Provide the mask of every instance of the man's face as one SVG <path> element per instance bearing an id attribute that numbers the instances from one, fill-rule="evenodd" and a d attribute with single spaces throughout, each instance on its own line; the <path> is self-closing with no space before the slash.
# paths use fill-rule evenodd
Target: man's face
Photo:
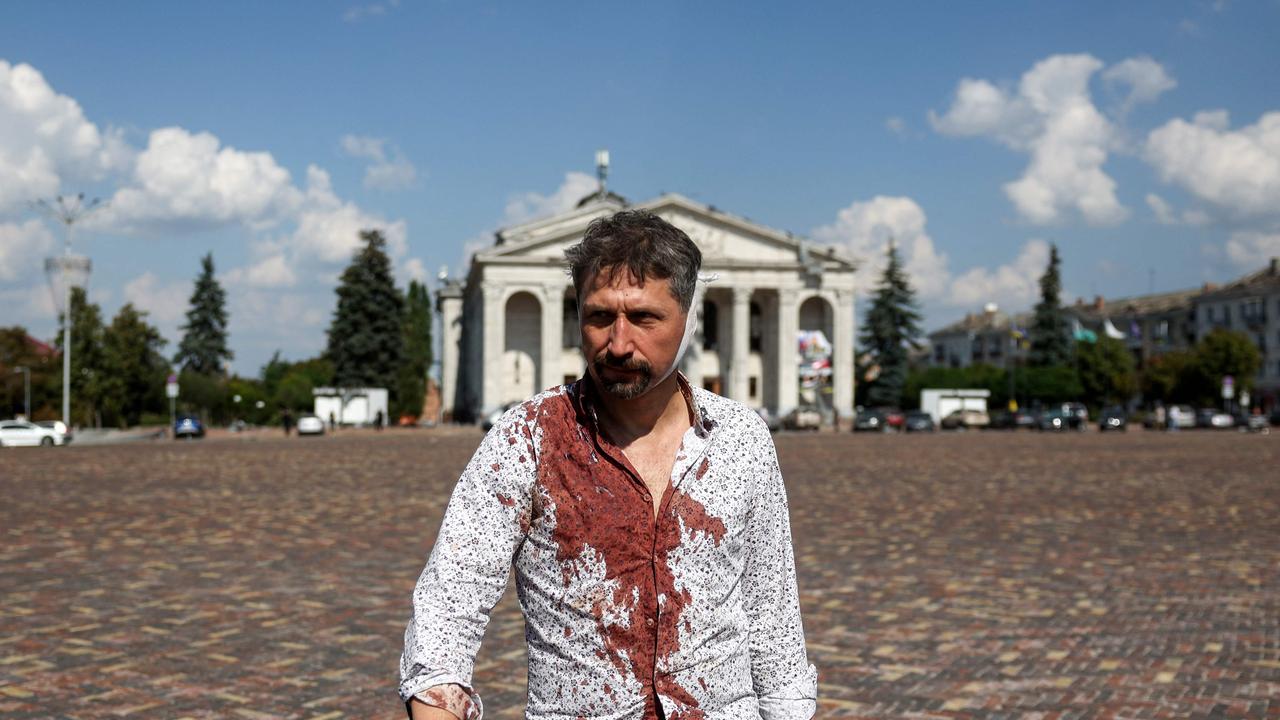
<path id="1" fill-rule="evenodd" d="M 620 399 L 631 399 L 644 394 L 655 379 L 664 377 L 675 361 L 684 332 L 686 316 L 671 292 L 669 280 L 651 277 L 639 284 L 629 272 L 621 270 L 610 277 L 608 272 L 601 272 L 589 280 L 579 308 L 584 353 L 590 374 L 598 387 Z"/>

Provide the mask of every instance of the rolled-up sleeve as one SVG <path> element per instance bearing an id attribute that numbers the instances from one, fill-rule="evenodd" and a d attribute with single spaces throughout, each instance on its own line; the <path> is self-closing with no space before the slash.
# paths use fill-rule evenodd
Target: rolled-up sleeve
<path id="1" fill-rule="evenodd" d="M 761 474 L 746 532 L 749 550 L 743 579 L 749 629 L 752 681 L 763 720 L 807 720 L 816 714 L 817 670 L 808 660 L 800 611 L 794 556 L 785 487 L 771 438 L 765 432 L 761 443 L 767 443 L 766 466 Z"/>
<path id="2" fill-rule="evenodd" d="M 493 608 L 504 592 L 512 559 L 527 531 L 531 507 L 531 490 L 535 476 L 534 442 L 525 406 L 510 409 L 486 436 L 459 479 L 451 497 L 437 539 L 413 593 L 413 615 L 406 630 L 404 650 L 401 658 L 399 694 L 404 702 L 445 683 L 463 687 L 474 704 L 477 718 L 482 712 L 482 704 L 472 685 L 473 665 Z"/>

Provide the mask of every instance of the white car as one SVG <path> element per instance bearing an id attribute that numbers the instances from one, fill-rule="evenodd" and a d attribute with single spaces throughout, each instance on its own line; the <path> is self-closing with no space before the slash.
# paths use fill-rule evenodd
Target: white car
<path id="1" fill-rule="evenodd" d="M 312 414 L 302 416 L 298 419 L 296 428 L 299 435 L 323 435 L 325 431 L 325 423 L 318 417 Z"/>
<path id="2" fill-rule="evenodd" d="M 47 427 L 37 424 L 21 420 L 6 420 L 0 422 L 0 446 L 45 446 L 66 445 L 69 441 L 69 435 L 61 430 L 62 423 L 57 423 L 52 427 Z"/>

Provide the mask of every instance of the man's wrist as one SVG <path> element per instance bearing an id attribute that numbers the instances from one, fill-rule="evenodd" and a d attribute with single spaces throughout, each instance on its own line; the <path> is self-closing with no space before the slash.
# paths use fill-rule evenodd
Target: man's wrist
<path id="1" fill-rule="evenodd" d="M 463 720 L 447 709 L 426 703 L 417 697 L 412 697 L 409 702 L 409 708 L 411 720 Z"/>

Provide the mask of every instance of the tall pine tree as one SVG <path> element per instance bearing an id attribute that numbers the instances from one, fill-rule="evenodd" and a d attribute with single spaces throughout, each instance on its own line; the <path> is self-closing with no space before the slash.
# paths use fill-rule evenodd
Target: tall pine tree
<path id="1" fill-rule="evenodd" d="M 386 241 L 380 231 L 367 229 L 359 234 L 365 244 L 342 274 L 336 292 L 338 300 L 328 333 L 327 356 L 333 365 L 335 385 L 346 388 L 367 387 L 396 388 L 403 352 L 403 299 L 394 284 L 390 261 L 385 251 Z"/>
<path id="2" fill-rule="evenodd" d="M 1060 297 L 1061 291 L 1060 260 L 1055 243 L 1051 248 L 1049 265 L 1040 279 L 1041 300 L 1037 303 L 1030 332 L 1031 343 L 1029 361 L 1032 366 L 1044 367 L 1065 365 L 1070 362 L 1072 351 L 1067 318 L 1061 306 Z"/>
<path id="3" fill-rule="evenodd" d="M 879 368 L 879 372 L 869 384 L 867 399 L 869 404 L 895 406 L 901 403 L 908 369 L 909 350 L 919 346 L 921 316 L 917 308 L 914 293 L 899 258 L 895 243 L 891 239 L 887 252 L 888 262 L 867 312 L 860 340 L 863 350 Z"/>
<path id="4" fill-rule="evenodd" d="M 432 343 L 431 339 L 432 321 L 430 297 L 425 284 L 411 280 L 405 296 L 403 324 L 403 344 L 404 355 L 398 383 L 399 408 L 402 413 L 414 416 L 421 415 L 425 391 L 426 376 L 432 360 Z"/>
<path id="5" fill-rule="evenodd" d="M 225 292 L 215 277 L 212 254 L 208 253 L 201 260 L 202 271 L 197 278 L 186 316 L 186 322 L 181 328 L 184 334 L 173 362 L 182 370 L 207 375 L 221 374 L 225 362 L 233 359 L 233 354 L 228 345 L 226 298 Z"/>

